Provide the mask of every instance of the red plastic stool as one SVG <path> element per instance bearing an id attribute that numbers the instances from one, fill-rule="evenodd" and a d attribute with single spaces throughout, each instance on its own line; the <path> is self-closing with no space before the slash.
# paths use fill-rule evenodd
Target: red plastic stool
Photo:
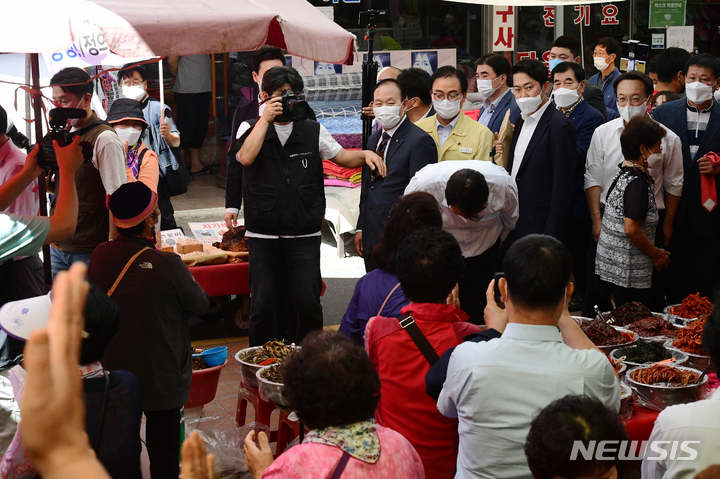
<path id="1" fill-rule="evenodd" d="M 290 442 L 300 435 L 300 422 L 291 420 L 286 413 L 281 410 L 279 416 L 276 449 L 276 456 L 278 456 L 284 452 Z"/>
<path id="2" fill-rule="evenodd" d="M 265 401 L 260 397 L 258 389 L 250 387 L 243 383 L 239 389 L 236 417 L 236 424 L 243 427 L 246 423 L 247 411 L 248 402 L 253 405 L 255 412 L 255 421 L 266 426 L 270 427 L 272 413 L 277 408 L 275 404 L 271 402 Z"/>

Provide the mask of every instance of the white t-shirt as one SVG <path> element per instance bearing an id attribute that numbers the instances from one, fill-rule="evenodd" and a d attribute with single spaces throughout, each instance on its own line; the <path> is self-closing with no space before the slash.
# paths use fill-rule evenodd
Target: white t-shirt
<path id="1" fill-rule="evenodd" d="M 115 131 L 106 130 L 99 134 L 94 145 L 92 163 L 99 171 L 106 194 L 110 195 L 116 191 L 119 187 L 127 182 L 124 146 Z M 74 127 L 71 131 L 78 130 Z"/>

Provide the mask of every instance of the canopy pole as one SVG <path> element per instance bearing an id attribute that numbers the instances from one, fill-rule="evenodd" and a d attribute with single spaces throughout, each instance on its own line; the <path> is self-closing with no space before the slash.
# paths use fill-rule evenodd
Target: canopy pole
<path id="1" fill-rule="evenodd" d="M 564 5 L 556 5 L 554 8 L 555 13 L 554 20 L 554 37 L 557 38 L 564 35 Z"/>
<path id="2" fill-rule="evenodd" d="M 42 120 L 42 97 L 39 93 L 40 89 L 39 58 L 39 54 L 35 53 L 30 55 L 32 86 L 33 91 L 32 98 L 35 128 L 35 137 L 36 143 L 40 143 L 43 137 Z M 44 279 L 46 290 L 49 290 L 52 284 L 51 261 L 50 249 L 49 245 L 44 245 L 42 249 L 43 253 Z M 40 211 L 40 216 L 48 216 L 45 172 L 38 179 L 38 188 Z"/>
<path id="3" fill-rule="evenodd" d="M 30 54 L 26 54 L 25 57 L 26 68 L 25 71 L 25 84 L 27 85 L 31 84 L 31 80 L 32 62 Z M 31 118 L 32 104 L 32 96 L 26 92 L 25 97 L 25 118 Z M 26 130 L 25 134 L 27 138 L 32 139 L 32 128 L 30 123 L 25 122 Z"/>
<path id="4" fill-rule="evenodd" d="M 162 57 L 158 63 L 159 79 L 160 102 L 161 104 L 161 123 L 165 121 L 164 118 L 165 107 L 164 94 L 164 82 L 163 61 Z"/>

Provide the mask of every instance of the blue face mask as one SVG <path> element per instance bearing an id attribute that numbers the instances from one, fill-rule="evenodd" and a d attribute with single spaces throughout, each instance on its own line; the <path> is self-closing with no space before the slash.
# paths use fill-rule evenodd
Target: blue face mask
<path id="1" fill-rule="evenodd" d="M 562 63 L 562 60 L 556 58 L 554 59 L 549 60 L 549 69 L 551 73 L 555 67 L 559 64 Z"/>

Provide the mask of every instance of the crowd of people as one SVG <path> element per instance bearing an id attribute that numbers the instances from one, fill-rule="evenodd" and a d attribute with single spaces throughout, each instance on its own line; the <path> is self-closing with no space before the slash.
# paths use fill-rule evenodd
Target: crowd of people
<path id="1" fill-rule="evenodd" d="M 580 63 L 580 44 L 566 35 L 554 41 L 548 66 L 536 59 L 511 63 L 502 54 L 485 55 L 476 61 L 477 93 L 469 93 L 468 77 L 453 66 L 440 66 L 431 74 L 421 68 L 382 68 L 366 115 L 375 119 L 367 150 L 345 150 L 313 116 L 298 119 L 287 110 L 285 98 L 303 94 L 303 80 L 277 47 L 264 47 L 251 57 L 254 94 L 236 110 L 227 157 L 226 224 L 234 230 L 242 207 L 249 252 L 250 346 L 280 338 L 303 346 L 283 364 L 285 398 L 310 431 L 302 443 L 274 459 L 266 434 L 249 433 L 243 449 L 253 477 L 623 478 L 628 466 L 620 457 L 569 459 L 573 444 L 628 439 L 619 420 L 620 384 L 612 365 L 569 314 L 571 310 L 593 318 L 596 304 L 604 311 L 637 300 L 656 312 L 694 292 L 712 298 L 720 281 L 720 218 L 716 177 L 720 170 L 720 60 L 671 48 L 659 55 L 650 74 L 617 69 L 621 47 L 614 38 L 599 39 L 592 55 L 598 73 L 588 79 Z M 153 479 L 178 478 L 181 411 L 189 397 L 192 353 L 187 319 L 207 311 L 209 299 L 177 255 L 158 250 L 159 229 L 174 223 L 171 201 L 185 150 L 193 175 L 204 172 L 198 151 L 207 125 L 182 113 L 206 108 L 206 78 L 179 71 L 200 68 L 206 58 L 169 58 L 176 74 L 177 126 L 168 107 L 148 96 L 144 65 L 128 65 L 118 76 L 125 98 L 114 101 L 103 122 L 90 107 L 93 91 L 89 75 L 78 67 L 62 70 L 51 79 L 55 106 L 85 112 L 68 123 L 75 140 L 68 146 L 53 145 L 57 163 L 46 184 L 54 196 L 50 217 L 36 217 L 39 146 L 25 156 L 0 134 L 1 174 L 0 305 L 34 297 L 49 316 L 48 328 L 24 335 L 0 331 L 0 469 L 5 477 L 139 477 L 139 417 L 146 416 L 146 442 Z M 338 332 L 322 332 L 320 247 L 325 208 L 323 160 L 363 171 L 355 245 L 368 273 L 358 282 Z M 702 435 L 696 459 L 682 465 L 685 478 L 712 466 L 720 452 L 717 392 L 713 398 L 662 412 L 652 435 L 660 441 Z M 196 435 L 183 445 L 183 477 L 207 478 L 213 466 Z M 714 362 L 720 359 L 720 307 L 716 307 L 706 324 L 702 343 Z M 37 253 L 43 244 L 50 244 L 53 277 L 52 308 L 45 299 Z M 643 478 L 677 477 L 677 465 L 645 460 Z M 81 141 L 92 150 L 92 161 L 83 161 Z M 481 105 L 479 110 L 463 110 L 470 101 Z M 0 109 L 0 132 L 7 115 Z"/>

